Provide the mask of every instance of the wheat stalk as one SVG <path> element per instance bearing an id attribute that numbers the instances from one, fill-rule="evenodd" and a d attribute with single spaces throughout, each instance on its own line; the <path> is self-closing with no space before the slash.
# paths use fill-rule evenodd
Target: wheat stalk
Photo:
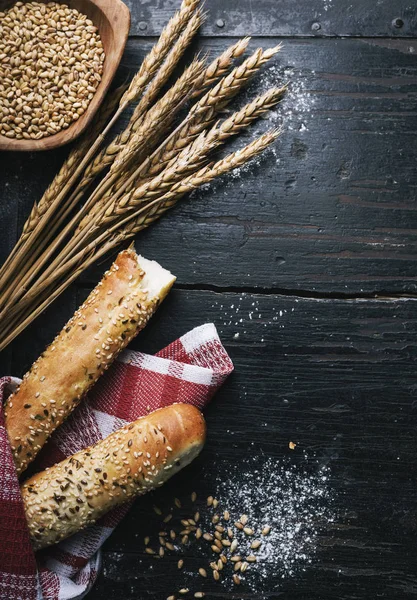
<path id="1" fill-rule="evenodd" d="M 209 167 L 204 168 L 175 185 L 168 193 L 153 201 L 133 215 L 126 217 L 124 221 L 91 242 L 72 259 L 70 264 L 62 267 L 61 272 L 70 271 L 71 266 L 78 265 L 60 285 L 48 292 L 48 288 L 57 278 L 44 282 L 41 292 L 44 299 L 32 312 L 28 311 L 24 320 L 17 327 L 13 324 L 9 326 L 6 332 L 6 338 L 0 342 L 0 352 L 64 291 L 81 273 L 109 251 L 150 225 L 176 204 L 183 195 L 246 163 L 265 150 L 270 144 L 274 142 L 279 134 L 278 129 L 266 133 L 240 150 L 229 155 Z M 99 248 L 99 244 L 104 241 L 103 245 Z M 109 238 L 104 242 L 105 237 Z"/>
<path id="2" fill-rule="evenodd" d="M 227 119 L 213 128 L 207 133 L 200 134 L 196 140 L 183 149 L 179 155 L 173 158 L 166 168 L 159 174 L 108 206 L 101 219 L 97 224 L 97 227 L 107 227 L 109 223 L 125 212 L 133 210 L 140 204 L 164 193 L 167 188 L 171 188 L 176 182 L 180 181 L 191 171 L 195 171 L 208 154 L 217 148 L 231 137 L 238 134 L 280 101 L 286 88 L 273 88 L 246 105 Z"/>
<path id="3" fill-rule="evenodd" d="M 193 15 L 199 4 L 200 0 L 183 0 L 180 10 L 173 16 L 167 25 L 163 30 L 157 42 L 143 61 L 139 70 L 133 78 L 129 88 L 121 99 L 121 104 L 134 102 L 140 97 L 150 80 L 162 63 L 169 51 L 173 42 L 181 32 L 187 22 Z"/>
<path id="4" fill-rule="evenodd" d="M 138 130 L 143 121 L 143 116 L 148 108 L 151 106 L 162 89 L 169 79 L 184 53 L 201 25 L 204 16 L 201 11 L 197 11 L 192 17 L 178 40 L 172 48 L 157 74 L 149 85 L 135 109 L 126 129 L 115 137 L 97 156 L 88 166 L 83 176 L 83 187 L 87 187 L 93 179 L 99 175 L 105 168 L 111 165 L 117 155 L 128 143 L 135 131 Z M 79 192 L 83 190 L 76 190 Z"/>
<path id="5" fill-rule="evenodd" d="M 39 220 L 29 236 L 17 248 L 10 260 L 6 261 L 6 265 L 0 272 L 0 289 L 4 289 L 5 283 L 10 282 L 10 288 L 14 288 L 12 284 L 29 270 L 46 245 L 52 234 L 46 235 L 40 242 L 39 239 L 52 215 L 56 211 L 84 170 L 99 149 L 104 140 L 106 135 L 125 109 L 140 96 L 149 81 L 162 62 L 176 38 L 193 14 L 199 4 L 199 0 L 183 0 L 180 10 L 172 18 L 162 33 L 158 41 L 144 60 L 141 67 L 128 88 L 121 98 L 118 109 L 104 130 L 96 137 L 95 141 L 69 178 L 65 182 L 60 191 L 48 207 L 46 211 Z M 0 307 L 5 304 L 8 295 L 3 293 L 0 299 Z M 28 255 L 29 245 L 32 246 L 30 259 Z"/>
<path id="6" fill-rule="evenodd" d="M 48 208 L 61 188 L 64 182 L 68 181 L 69 177 L 74 173 L 75 169 L 82 159 L 83 155 L 88 149 L 106 125 L 112 115 L 119 104 L 121 97 L 125 91 L 127 86 L 122 85 L 108 95 L 96 115 L 92 123 L 84 135 L 81 136 L 67 158 L 64 162 L 60 170 L 45 192 L 39 203 L 35 203 L 30 215 L 23 228 L 23 238 L 29 235 Z"/>
<path id="7" fill-rule="evenodd" d="M 234 69 L 227 78 L 223 78 L 214 88 L 205 94 L 193 108 L 184 120 L 159 148 L 148 159 L 136 172 L 136 181 L 154 176 L 164 169 L 167 163 L 205 129 L 211 126 L 215 120 L 218 113 L 238 94 L 265 63 L 280 50 L 280 45 L 264 53 L 260 48 L 244 61 L 241 66 Z M 226 51 L 231 51 L 233 47 Z"/>
<path id="8" fill-rule="evenodd" d="M 72 228 L 94 204 L 101 194 L 111 191 L 111 187 L 126 161 L 130 160 L 136 156 L 141 146 L 150 146 L 152 140 L 157 140 L 161 133 L 163 126 L 167 126 L 170 120 L 174 118 L 176 113 L 192 90 L 196 82 L 201 75 L 205 66 L 202 61 L 195 59 L 170 89 L 148 112 L 141 125 L 121 152 L 122 156 L 118 163 L 108 177 L 103 180 L 87 201 L 82 211 L 69 223 L 41 257 L 32 268 L 26 270 L 27 276 L 23 273 L 17 286 L 13 293 L 11 292 L 8 297 L 3 296 L 9 304 L 24 294 L 26 286 L 39 272 L 68 234 Z M 192 25 L 187 31 L 187 36 L 182 40 L 182 44 L 190 42 L 198 27 L 201 22 L 202 15 L 200 11 L 189 21 Z M 72 194 L 62 212 L 62 219 L 66 218 L 77 203 L 78 195 Z M 54 268 L 55 262 L 46 270 L 46 275 Z M 50 228 L 49 237 L 54 233 L 54 229 Z"/>
<path id="9" fill-rule="evenodd" d="M 175 205 L 182 196 L 205 184 L 209 183 L 214 179 L 231 171 L 245 164 L 261 153 L 276 140 L 281 131 L 276 129 L 267 132 L 241 149 L 229 155 L 210 166 L 205 167 L 174 185 L 165 195 L 154 200 L 134 213 L 127 216 L 120 222 L 108 230 L 107 235 L 112 235 L 114 231 L 118 232 L 117 243 L 128 239 L 147 227 Z"/>
<path id="10" fill-rule="evenodd" d="M 227 49 L 207 66 L 202 60 L 195 59 L 174 84 L 158 99 L 202 20 L 202 11 L 197 9 L 198 0 L 183 0 L 180 11 L 174 16 L 149 54 L 128 88 L 121 90 L 117 99 L 113 96 L 86 138 L 81 140 L 40 202 L 34 208 L 25 227 L 20 245 L 0 273 L 0 322 L 5 324 L 0 334 L 0 351 L 45 308 L 86 268 L 104 254 L 154 221 L 176 203 L 185 193 L 242 164 L 260 152 L 276 138 L 278 131 L 270 132 L 244 148 L 208 166 L 210 154 L 231 137 L 239 133 L 278 102 L 285 88 L 275 88 L 261 95 L 227 118 L 215 124 L 219 114 L 261 67 L 280 50 L 279 46 L 264 51 L 260 49 L 230 71 L 233 61 L 244 53 L 249 40 L 245 38 Z M 139 102 L 124 132 L 113 139 L 105 150 L 99 152 L 104 138 L 127 105 L 135 100 Z M 79 210 L 74 212 L 80 196 L 102 169 L 110 167 L 103 180 L 97 185 Z M 196 102 L 175 129 L 172 124 L 176 116 L 189 100 Z M 73 214 L 66 226 L 63 221 Z"/>
<path id="11" fill-rule="evenodd" d="M 167 126 L 167 121 L 172 120 L 194 88 L 204 69 L 204 63 L 196 58 L 176 82 L 156 104 L 150 109 L 141 125 L 114 163 L 109 175 L 96 190 L 94 196 L 87 201 L 84 213 L 91 205 L 91 209 L 80 223 L 78 230 L 83 229 L 84 225 L 100 211 L 106 200 L 111 194 L 111 185 L 116 182 L 117 175 L 120 170 L 126 168 L 129 162 L 133 158 L 140 161 L 141 152 L 148 151 L 155 139 L 159 138 L 163 132 L 163 126 Z M 100 201 L 96 200 L 100 195 Z"/>
<path id="12" fill-rule="evenodd" d="M 83 155 L 106 124 L 114 111 L 127 87 L 126 85 L 122 85 L 112 92 L 105 100 L 94 118 L 92 123 L 85 133 L 81 137 L 64 162 L 60 170 L 46 190 L 39 202 L 35 202 L 33 206 L 30 214 L 24 225 L 22 233 L 12 252 L 2 266 L 0 273 L 2 273 L 10 263 L 14 255 L 34 229 L 53 201 L 56 195 L 73 174 Z"/>
<path id="13" fill-rule="evenodd" d="M 143 204 L 165 195 L 170 189 L 174 189 L 175 184 L 185 179 L 189 173 L 195 172 L 207 158 L 208 154 L 230 138 L 249 126 L 256 119 L 260 117 L 278 103 L 285 90 L 284 88 L 273 88 L 246 105 L 223 122 L 219 124 L 208 132 L 203 132 L 174 158 L 162 173 L 126 195 L 116 202 L 111 203 L 101 215 L 96 212 L 90 213 L 86 226 L 86 235 L 79 237 L 77 243 L 73 244 L 71 254 L 66 248 L 66 255 L 61 254 L 39 279 L 37 286 L 48 282 L 53 273 L 57 279 L 63 268 L 70 268 L 73 264 L 73 255 L 78 256 L 77 251 L 83 252 L 82 244 L 83 240 L 93 239 L 97 231 L 105 229 L 104 237 L 108 236 L 109 228 L 115 221 L 140 208 Z M 30 303 L 37 294 L 28 293 L 25 298 L 25 304 Z M 63 266 L 66 261 L 68 266 Z"/>
<path id="14" fill-rule="evenodd" d="M 198 98 L 209 88 L 213 86 L 216 82 L 226 74 L 233 61 L 243 55 L 246 50 L 250 40 L 250 37 L 245 37 L 233 45 L 228 48 L 219 56 L 214 59 L 207 68 L 200 86 L 196 90 L 192 96 L 192 98 Z"/>

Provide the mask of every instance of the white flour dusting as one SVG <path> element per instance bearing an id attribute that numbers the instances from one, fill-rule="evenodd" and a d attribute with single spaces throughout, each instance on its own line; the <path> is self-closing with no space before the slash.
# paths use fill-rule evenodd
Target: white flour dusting
<path id="1" fill-rule="evenodd" d="M 281 580 L 295 575 L 313 563 L 317 548 L 318 538 L 323 527 L 334 520 L 332 492 L 329 483 L 329 468 L 316 466 L 312 469 L 269 457 L 258 456 L 237 469 L 235 465 L 225 466 L 216 478 L 215 496 L 219 501 L 219 508 L 230 510 L 232 523 L 244 513 L 248 518 L 248 525 L 256 531 L 254 537 L 249 537 L 241 532 L 236 532 L 239 543 L 239 554 L 246 556 L 256 554 L 258 561 L 254 564 L 241 576 L 242 585 L 253 591 L 262 592 L 263 583 L 267 583 L 267 587 L 270 592 L 272 584 L 278 587 Z M 249 548 L 254 538 L 263 541 L 260 549 L 255 552 Z M 271 532 L 266 536 L 261 535 L 262 529 L 267 525 L 271 526 Z"/>

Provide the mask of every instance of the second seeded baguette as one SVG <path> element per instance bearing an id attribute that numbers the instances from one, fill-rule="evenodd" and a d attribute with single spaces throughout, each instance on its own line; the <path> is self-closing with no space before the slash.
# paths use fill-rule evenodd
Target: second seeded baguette
<path id="1" fill-rule="evenodd" d="M 131 249 L 120 253 L 108 272 L 68 323 L 26 374 L 19 389 L 8 398 L 5 409 L 5 422 L 18 474 L 22 473 L 37 454 L 53 431 L 69 416 L 85 394 L 114 360 L 119 353 L 146 324 L 175 281 L 175 277 L 157 263 L 139 256 Z"/>
<path id="2" fill-rule="evenodd" d="M 96 522 L 101 516 L 112 508 L 161 485 L 182 468 L 187 465 L 200 453 L 205 441 L 206 429 L 203 417 L 198 409 L 188 404 L 175 404 L 156 411 L 118 430 L 97 444 L 78 453 L 29 479 L 21 488 L 31 538 L 35 550 L 51 545 Z"/>

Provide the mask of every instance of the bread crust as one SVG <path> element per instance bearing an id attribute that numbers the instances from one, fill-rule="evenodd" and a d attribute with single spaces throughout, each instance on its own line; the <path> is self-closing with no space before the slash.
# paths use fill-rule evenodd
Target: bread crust
<path id="1" fill-rule="evenodd" d="M 131 340 L 145 325 L 176 279 L 158 265 L 138 256 L 133 249 L 122 252 L 84 303 L 25 375 L 19 389 L 9 397 L 5 409 L 5 422 L 17 470 L 20 475 L 35 457 L 53 431 L 69 416 L 85 394 Z M 152 279 L 148 273 L 157 271 L 157 276 Z M 148 274 L 142 268 L 141 263 L 147 265 Z M 149 293 L 150 283 L 154 289 Z"/>
<path id="2" fill-rule="evenodd" d="M 198 455 L 203 447 L 206 435 L 206 428 L 204 418 L 198 409 L 189 404 L 176 404 L 156 411 L 118 430 L 95 445 L 82 451 L 27 480 L 21 488 L 31 538 L 35 549 L 40 549 L 55 543 L 94 523 L 108 510 L 161 485 Z"/>

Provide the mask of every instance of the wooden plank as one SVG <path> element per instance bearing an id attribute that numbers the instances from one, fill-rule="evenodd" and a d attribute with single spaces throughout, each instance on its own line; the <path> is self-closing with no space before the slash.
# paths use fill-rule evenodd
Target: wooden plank
<path id="1" fill-rule="evenodd" d="M 397 0 L 395 6 L 388 0 L 381 0 L 376 8 L 374 3 L 361 0 L 351 0 L 348 5 L 342 0 L 301 0 L 295 3 L 290 0 L 282 0 L 276 3 L 269 0 L 229 0 L 225 2 L 221 0 L 211 0 L 207 6 L 208 16 L 201 33 L 207 36 L 232 36 L 239 35 L 296 37 L 301 36 L 357 36 L 414 37 L 417 31 L 416 8 L 406 0 Z M 140 37 L 158 35 L 175 10 L 180 4 L 180 0 L 150 0 L 146 2 L 127 0 L 132 16 L 131 34 Z"/>
<path id="2" fill-rule="evenodd" d="M 105 596 L 110 600 L 122 597 L 127 600 L 145 597 L 154 600 L 168 597 L 184 584 L 196 591 L 199 582 L 176 569 L 177 554 L 157 562 L 143 553 L 144 535 L 156 536 L 161 523 L 151 509 L 154 503 L 168 511 L 174 496 L 187 499 L 194 489 L 202 500 L 216 488 L 216 473 L 222 473 L 225 462 L 233 464 L 237 473 L 245 472 L 249 455 L 270 457 L 299 474 L 322 467 L 328 469 L 334 521 L 321 524 L 321 532 L 309 565 L 294 564 L 294 571 L 278 581 L 272 577 L 264 594 L 254 595 L 242 585 L 239 596 L 210 579 L 203 585 L 208 597 L 227 599 L 246 598 L 280 598 L 302 600 L 382 598 L 386 600 L 415 599 L 417 591 L 414 554 L 417 501 L 413 482 L 417 476 L 415 458 L 415 371 L 412 358 L 416 356 L 416 301 L 348 301 L 300 299 L 273 295 L 227 294 L 174 290 L 145 330 L 130 347 L 153 353 L 195 325 L 211 321 L 215 322 L 235 365 L 235 371 L 207 411 L 209 435 L 204 453 L 195 463 L 155 495 L 138 500 L 128 516 L 105 545 L 104 569 L 91 596 L 92 600 Z M 186 573 L 196 571 L 203 560 L 193 544 L 185 553 Z M 282 574 L 282 560 L 276 556 L 276 571 Z M 289 449 L 289 441 L 298 443 L 294 452 Z"/>
<path id="3" fill-rule="evenodd" d="M 417 43 L 403 40 L 288 40 L 276 62 L 262 73 L 235 105 L 239 105 L 271 86 L 290 81 L 290 91 L 278 110 L 251 130 L 250 135 L 239 141 L 238 146 L 272 125 L 283 125 L 283 133 L 275 148 L 248 169 L 214 184 L 177 208 L 138 238 L 138 247 L 144 254 L 159 260 L 174 271 L 182 284 L 293 290 L 307 290 L 319 293 L 355 294 L 378 293 L 414 293 L 416 289 L 416 249 L 415 170 L 417 147 L 413 142 L 417 126 L 417 74 L 414 55 L 409 49 L 417 49 Z M 26 217 L 33 201 L 52 178 L 66 150 L 59 153 L 4 157 L 3 165 L 9 184 L 4 193 L 5 203 L 9 206 L 17 196 L 21 199 L 22 216 Z M 136 68 L 151 42 L 134 40 L 129 43 L 120 74 Z M 201 47 L 214 55 L 226 46 L 224 40 L 202 40 Z M 101 265 L 88 276 L 89 281 L 97 281 L 105 267 Z M 279 40 L 263 40 L 263 46 L 274 45 Z M 253 40 L 252 49 L 262 41 Z"/>

